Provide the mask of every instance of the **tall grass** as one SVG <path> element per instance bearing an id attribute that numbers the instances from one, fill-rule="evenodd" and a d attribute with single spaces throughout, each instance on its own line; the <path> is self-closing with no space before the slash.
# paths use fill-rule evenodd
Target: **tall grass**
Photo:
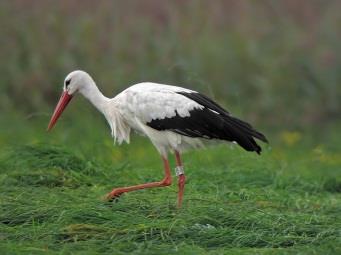
<path id="1" fill-rule="evenodd" d="M 112 96 L 129 85 L 142 81 L 151 81 L 181 85 L 199 90 L 215 98 L 238 115 L 270 125 L 300 126 L 312 123 L 316 125 L 337 119 L 340 115 L 341 78 L 339 70 L 341 58 L 339 1 L 216 1 L 212 3 L 208 1 L 104 1 L 23 1 L 18 0 L 0 2 L 1 41 L 0 58 L 0 103 L 3 110 L 15 108 L 27 113 L 38 112 L 48 104 L 54 104 L 65 75 L 73 69 L 84 69 L 92 75 L 107 95 Z"/>

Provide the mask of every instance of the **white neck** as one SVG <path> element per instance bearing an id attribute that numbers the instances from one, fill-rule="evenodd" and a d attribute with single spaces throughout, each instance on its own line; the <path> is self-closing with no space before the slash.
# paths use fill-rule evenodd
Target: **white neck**
<path id="1" fill-rule="evenodd" d="M 82 95 L 86 98 L 101 112 L 105 115 L 105 108 L 107 104 L 110 99 L 104 96 L 98 88 L 93 80 L 91 79 L 85 87 L 79 91 Z"/>
<path id="2" fill-rule="evenodd" d="M 113 104 L 110 105 L 110 99 L 104 96 L 97 87 L 97 86 L 90 76 L 83 84 L 84 86 L 78 91 L 86 98 L 104 115 L 108 122 L 112 130 L 112 135 L 120 144 L 124 141 L 129 142 L 130 128 L 123 120 L 120 114 L 115 108 Z"/>

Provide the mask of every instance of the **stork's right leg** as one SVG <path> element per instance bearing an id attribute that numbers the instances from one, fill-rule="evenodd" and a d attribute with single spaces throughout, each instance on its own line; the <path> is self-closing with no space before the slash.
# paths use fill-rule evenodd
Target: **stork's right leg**
<path id="1" fill-rule="evenodd" d="M 107 193 L 106 199 L 110 200 L 117 197 L 126 192 L 128 192 L 141 189 L 157 187 L 163 187 L 171 185 L 172 181 L 172 180 L 169 163 L 167 158 L 163 156 L 162 158 L 163 160 L 164 166 L 165 176 L 162 181 L 142 184 L 133 186 L 117 188 L 113 189 L 108 195 Z"/>
<path id="2" fill-rule="evenodd" d="M 176 174 L 178 177 L 178 207 L 179 209 L 182 205 L 183 196 L 184 192 L 185 182 L 185 176 L 183 167 L 180 155 L 181 154 L 177 151 L 175 151 L 176 161 Z"/>

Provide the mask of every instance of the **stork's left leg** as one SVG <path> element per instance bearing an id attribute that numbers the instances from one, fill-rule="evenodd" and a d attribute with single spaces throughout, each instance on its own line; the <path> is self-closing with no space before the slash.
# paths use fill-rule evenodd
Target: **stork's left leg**
<path id="1" fill-rule="evenodd" d="M 117 188 L 113 189 L 108 195 L 107 193 L 106 199 L 110 200 L 118 197 L 122 194 L 128 192 L 137 190 L 141 189 L 159 187 L 163 187 L 171 185 L 172 181 L 172 180 L 168 158 L 164 156 L 161 158 L 163 159 L 165 176 L 164 177 L 161 181 L 148 183 L 133 186 Z"/>
<path id="2" fill-rule="evenodd" d="M 178 196 L 178 208 L 180 208 L 182 204 L 183 197 L 185 184 L 185 176 L 183 167 L 180 155 L 181 154 L 177 151 L 175 151 L 176 161 L 176 174 L 178 177 L 178 189 L 179 187 Z"/>

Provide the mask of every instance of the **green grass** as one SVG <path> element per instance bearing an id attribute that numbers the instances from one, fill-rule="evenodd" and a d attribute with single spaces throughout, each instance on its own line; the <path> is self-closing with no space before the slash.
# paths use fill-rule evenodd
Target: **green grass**
<path id="1" fill-rule="evenodd" d="M 176 209 L 177 185 L 171 187 L 138 191 L 123 195 L 118 202 L 104 202 L 100 199 L 114 187 L 142 183 L 161 179 L 163 170 L 159 157 L 154 148 L 144 138 L 134 137 L 131 145 L 114 147 L 104 126 L 85 125 L 80 133 L 80 124 L 89 123 L 75 118 L 73 126 L 69 126 L 68 113 L 51 134 L 44 133 L 45 117 L 31 121 L 25 130 L 19 124 L 24 119 L 11 117 L 11 121 L 2 116 L 2 128 L 0 138 L 0 254 L 92 254 L 96 253 L 119 254 L 333 254 L 341 254 L 341 206 L 340 141 L 339 128 L 331 129 L 323 143 L 312 140 L 313 135 L 291 132 L 270 134 L 271 147 L 265 146 L 263 156 L 245 152 L 236 147 L 221 145 L 184 155 L 187 180 L 183 209 Z"/>

